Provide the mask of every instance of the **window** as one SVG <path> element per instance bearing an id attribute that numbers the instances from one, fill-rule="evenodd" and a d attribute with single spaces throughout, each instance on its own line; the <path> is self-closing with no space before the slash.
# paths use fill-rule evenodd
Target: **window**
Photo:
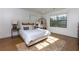
<path id="1" fill-rule="evenodd" d="M 29 18 L 31 20 L 37 20 L 37 17 L 32 15 L 30 15 Z"/>
<path id="2" fill-rule="evenodd" d="M 67 28 L 67 15 L 65 14 L 61 15 L 53 16 L 50 18 L 50 27 L 58 27 Z"/>

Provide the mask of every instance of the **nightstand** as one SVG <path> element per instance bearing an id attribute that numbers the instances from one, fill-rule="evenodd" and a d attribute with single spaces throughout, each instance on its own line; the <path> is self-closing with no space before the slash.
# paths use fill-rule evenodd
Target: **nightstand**
<path id="1" fill-rule="evenodd" d="M 12 39 L 14 37 L 13 34 L 15 32 L 17 32 L 19 35 L 19 28 L 17 28 L 17 24 L 12 24 L 11 35 Z"/>

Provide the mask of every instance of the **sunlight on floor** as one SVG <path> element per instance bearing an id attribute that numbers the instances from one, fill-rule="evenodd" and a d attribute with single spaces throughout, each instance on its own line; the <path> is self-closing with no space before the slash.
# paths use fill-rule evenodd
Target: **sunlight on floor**
<path id="1" fill-rule="evenodd" d="M 40 50 L 41 49 L 42 49 L 50 44 L 46 42 L 41 42 L 43 43 L 40 43 L 34 46 L 36 47 L 36 48 Z"/>
<path id="2" fill-rule="evenodd" d="M 59 39 L 55 37 L 49 36 L 47 40 L 46 41 L 52 44 L 53 43 L 58 40 L 59 40 Z"/>
<path id="3" fill-rule="evenodd" d="M 52 44 L 59 40 L 60 39 L 55 37 L 49 36 L 47 40 L 46 38 L 46 41 L 36 44 L 35 47 L 39 50 L 40 50 L 50 45 L 51 44 Z"/>

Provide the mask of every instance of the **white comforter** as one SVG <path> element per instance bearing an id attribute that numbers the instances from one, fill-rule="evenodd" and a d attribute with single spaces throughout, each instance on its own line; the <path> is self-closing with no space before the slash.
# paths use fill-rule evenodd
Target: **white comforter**
<path id="1" fill-rule="evenodd" d="M 40 29 L 35 29 L 33 30 L 20 30 L 20 34 L 26 43 L 28 44 L 32 41 L 36 40 L 41 37 L 48 35 L 50 35 L 50 32 L 48 30 Z"/>

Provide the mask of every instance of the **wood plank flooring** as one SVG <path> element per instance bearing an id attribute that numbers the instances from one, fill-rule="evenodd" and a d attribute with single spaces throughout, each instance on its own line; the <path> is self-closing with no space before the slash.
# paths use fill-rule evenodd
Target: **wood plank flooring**
<path id="1" fill-rule="evenodd" d="M 0 39 L 0 51 L 17 51 L 16 44 L 23 42 L 23 38 L 22 40 L 19 36 L 17 37 L 16 37 L 12 39 L 13 38 Z M 54 37 L 58 37 L 56 38 L 62 39 L 66 41 L 66 44 L 64 48 L 63 47 L 63 51 L 78 51 L 78 42 L 77 44 L 78 40 L 75 38 L 74 38 L 62 35 L 56 34 L 55 33 L 51 35 Z"/>
<path id="2" fill-rule="evenodd" d="M 78 47 L 78 39 L 66 36 L 57 34 L 55 34 L 51 35 L 60 39 L 62 39 L 66 41 L 66 44 L 63 50 L 64 51 L 78 51 L 79 50 Z"/>

